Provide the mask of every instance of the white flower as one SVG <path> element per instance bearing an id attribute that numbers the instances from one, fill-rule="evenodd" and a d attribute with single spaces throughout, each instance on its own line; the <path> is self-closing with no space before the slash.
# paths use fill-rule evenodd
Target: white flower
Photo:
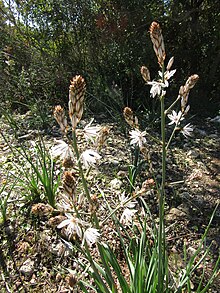
<path id="1" fill-rule="evenodd" d="M 132 201 L 128 199 L 130 198 L 125 196 L 125 192 L 123 192 L 120 196 L 119 194 L 119 198 L 121 206 L 130 208 L 134 208 L 137 203 L 136 201 Z"/>
<path id="2" fill-rule="evenodd" d="M 147 84 L 152 86 L 151 87 L 150 94 L 151 94 L 153 98 L 157 95 L 157 96 L 161 96 L 162 93 L 164 96 L 164 88 L 166 88 L 170 85 L 169 84 L 168 80 L 175 74 L 176 70 L 176 69 L 174 70 L 170 70 L 172 71 L 167 70 L 164 74 L 164 81 L 163 78 L 163 74 L 160 70 L 158 73 L 160 77 L 161 78 L 157 81 L 148 81 Z M 172 65 L 171 63 L 174 62 L 171 60 L 169 67 L 169 69 Z"/>
<path id="3" fill-rule="evenodd" d="M 166 87 L 166 85 L 164 83 L 155 81 L 150 81 L 152 82 L 148 82 L 147 84 L 152 86 L 151 87 L 150 94 L 151 94 L 153 98 L 157 95 L 160 96 L 162 88 Z"/>
<path id="4" fill-rule="evenodd" d="M 69 214 L 67 214 L 65 215 L 69 218 L 61 222 L 57 227 L 59 229 L 63 228 L 63 227 L 67 226 L 66 231 L 68 237 L 71 238 L 71 236 L 75 236 L 76 235 L 80 238 L 82 238 L 82 231 L 81 227 L 83 224 L 83 222 L 79 219 Z"/>
<path id="5" fill-rule="evenodd" d="M 131 140 L 130 144 L 138 144 L 140 148 L 142 147 L 145 142 L 146 144 L 146 138 L 144 136 L 146 135 L 146 131 L 141 132 L 141 131 L 137 129 L 135 130 L 130 131 L 130 136 Z"/>
<path id="6" fill-rule="evenodd" d="M 74 208 L 74 203 L 75 199 L 70 199 L 70 198 L 67 194 L 63 193 L 62 192 L 62 196 L 63 197 L 59 198 L 59 202 L 57 204 L 58 208 L 62 211 L 69 212 L 67 211 L 72 211 Z"/>
<path id="7" fill-rule="evenodd" d="M 58 144 L 57 145 L 52 147 L 50 151 L 50 153 L 53 159 L 54 158 L 60 157 L 62 160 L 66 158 L 73 158 L 74 156 L 72 151 L 69 145 L 63 141 L 61 140 L 57 140 Z"/>
<path id="8" fill-rule="evenodd" d="M 185 137 L 193 135 L 190 133 L 192 132 L 194 128 L 193 127 L 189 122 L 186 126 L 185 125 L 181 131 L 182 133 Z"/>
<path id="9" fill-rule="evenodd" d="M 165 81 L 167 81 L 175 74 L 176 70 L 177 69 L 173 69 L 175 70 L 167 71 L 164 73 L 164 77 Z M 160 77 L 162 78 L 162 72 L 160 71 L 158 72 Z M 166 84 L 168 87 L 168 82 Z"/>
<path id="10" fill-rule="evenodd" d="M 89 149 L 85 151 L 82 154 L 82 158 L 84 166 L 87 168 L 91 165 L 94 165 L 95 164 L 97 160 L 101 159 L 101 157 L 96 151 Z"/>
<path id="11" fill-rule="evenodd" d="M 85 139 L 87 140 L 91 140 L 94 144 L 96 138 L 98 137 L 100 129 L 102 129 L 98 126 L 91 126 L 92 123 L 94 119 L 92 119 L 89 124 L 86 125 L 83 131 Z"/>
<path id="12" fill-rule="evenodd" d="M 126 208 L 122 214 L 121 219 L 120 217 L 120 222 L 123 224 L 127 224 L 132 223 L 132 219 L 134 215 L 137 211 L 138 210 Z"/>
<path id="13" fill-rule="evenodd" d="M 176 69 L 170 71 L 166 71 L 164 74 L 164 78 L 167 82 L 176 72 Z M 162 71 L 161 74 L 162 76 Z"/>
<path id="14" fill-rule="evenodd" d="M 168 124 L 171 125 L 175 123 L 177 126 L 180 122 L 180 121 L 184 119 L 184 117 L 182 117 L 182 113 L 180 110 L 177 115 L 176 110 L 175 112 L 173 109 L 172 114 L 168 114 L 168 116 L 167 114 L 168 118 L 172 121 Z"/>
<path id="15" fill-rule="evenodd" d="M 100 234 L 97 229 L 93 228 L 89 228 L 85 230 L 83 237 L 82 245 L 84 245 L 85 240 L 86 241 L 89 247 L 90 245 L 90 248 L 93 244 L 97 242 L 100 235 Z"/>

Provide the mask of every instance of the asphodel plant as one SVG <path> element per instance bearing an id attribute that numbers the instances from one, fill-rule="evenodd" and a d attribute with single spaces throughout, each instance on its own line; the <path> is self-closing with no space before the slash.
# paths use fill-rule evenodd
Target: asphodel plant
<path id="1" fill-rule="evenodd" d="M 165 108 L 166 89 L 169 85 L 169 79 L 175 74 L 176 70 L 171 70 L 174 60 L 172 56 L 165 67 L 166 52 L 161 27 L 155 20 L 150 26 L 149 32 L 150 36 L 160 69 L 159 72 L 159 78 L 156 80 L 151 80 L 149 69 L 145 66 L 141 66 L 141 74 L 146 84 L 151 86 L 150 93 L 153 98 L 158 98 L 160 102 L 161 114 L 160 112 L 161 124 L 161 139 L 159 142 L 162 148 L 162 160 L 161 181 L 157 182 L 157 186 L 159 202 L 159 220 L 157 240 L 157 252 L 158 256 L 157 260 L 158 269 L 157 292 L 163 292 L 165 288 L 165 279 L 167 271 L 167 259 L 165 245 L 166 241 L 164 219 L 164 209 L 166 197 L 165 194 L 166 172 L 166 164 L 167 150 L 176 131 L 180 131 L 185 137 L 190 136 L 194 128 L 189 123 L 183 127 L 180 126 L 181 121 L 185 119 L 190 107 L 188 104 L 188 98 L 190 90 L 194 87 L 199 78 L 197 74 L 194 74 L 187 79 L 185 85 L 181 86 L 176 100 L 166 109 Z M 126 121 L 133 130 L 130 132 L 131 140 L 131 144 L 135 144 L 140 150 L 143 156 L 146 157 L 146 148 L 145 146 L 146 140 L 145 136 L 150 136 L 146 131 L 141 132 L 138 123 L 138 119 L 134 116 L 133 111 L 129 108 L 125 108 L 123 114 Z M 166 138 L 166 115 L 170 120 L 169 126 L 174 124 L 173 130 L 169 138 Z M 180 110 L 178 113 L 172 109 L 176 105 L 178 101 L 181 101 L 179 106 Z"/>
<path id="2" fill-rule="evenodd" d="M 159 191 L 159 218 L 158 241 L 158 256 L 159 254 L 158 261 L 158 292 L 163 292 L 164 281 L 165 273 L 165 266 L 164 268 L 165 260 L 165 239 L 164 216 L 165 192 L 166 168 L 166 152 L 165 129 L 165 115 L 164 110 L 165 112 L 164 104 L 165 92 L 161 87 L 160 97 L 159 95 L 161 106 L 161 129 L 162 151 L 162 178 Z M 162 68 L 162 83 L 166 82 L 165 81 L 165 77 L 164 75 L 165 71 L 164 62 L 166 55 L 164 42 L 160 26 L 157 22 L 153 22 L 150 27 L 150 35 L 154 50 L 156 54 L 158 61 L 159 66 Z"/>

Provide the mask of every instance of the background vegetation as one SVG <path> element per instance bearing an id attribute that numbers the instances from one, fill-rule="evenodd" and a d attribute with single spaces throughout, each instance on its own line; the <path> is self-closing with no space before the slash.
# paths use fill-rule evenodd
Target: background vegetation
<path id="1" fill-rule="evenodd" d="M 192 94 L 191 99 L 192 110 L 198 114 L 215 114 L 219 107 L 219 79 L 220 48 L 219 35 L 220 29 L 219 0 L 179 0 L 173 1 L 147 0 L 52 0 L 46 1 L 38 0 L 14 1 L 6 0 L 0 2 L 0 97 L 1 102 L 6 102 L 7 108 L 27 110 L 34 107 L 34 111 L 42 110 L 42 100 L 45 105 L 59 102 L 64 105 L 67 101 L 69 80 L 76 74 L 81 74 L 86 78 L 88 86 L 87 99 L 87 110 L 97 114 L 106 113 L 106 109 L 115 113 L 121 111 L 124 106 L 130 106 L 137 109 L 142 104 L 149 112 L 153 112 L 152 100 L 149 95 L 149 89 L 145 86 L 140 74 L 140 67 L 144 65 L 149 66 L 153 77 L 157 70 L 157 62 L 151 62 L 155 57 L 150 41 L 147 35 L 150 23 L 154 20 L 159 21 L 162 25 L 168 58 L 175 55 L 174 68 L 179 68 L 175 76 L 176 81 L 184 80 L 193 73 L 199 74 L 200 78 L 197 88 Z M 180 84 L 174 82 L 173 89 L 174 99 L 177 94 Z"/>

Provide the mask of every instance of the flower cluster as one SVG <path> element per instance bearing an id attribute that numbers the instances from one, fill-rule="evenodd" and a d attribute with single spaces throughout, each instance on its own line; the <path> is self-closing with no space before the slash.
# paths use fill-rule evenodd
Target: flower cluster
<path id="1" fill-rule="evenodd" d="M 70 214 L 66 214 L 67 218 L 60 223 L 56 228 L 61 229 L 65 227 L 64 232 L 67 235 L 68 239 L 76 239 L 77 237 L 82 240 L 82 245 L 86 244 L 84 243 L 86 242 L 88 246 L 92 247 L 91 246 L 98 241 L 100 234 L 97 229 L 89 227 L 86 227 L 87 223 L 75 216 Z"/>
<path id="2" fill-rule="evenodd" d="M 73 137 L 73 142 L 68 133 L 68 124 L 64 109 L 60 105 L 55 107 L 54 116 L 59 125 L 64 138 L 63 140 L 57 140 L 56 145 L 52 147 L 50 152 L 52 159 L 59 158 L 62 160 L 63 171 L 62 182 L 62 192 L 59 196 L 57 206 L 62 213 L 66 215 L 65 219 L 58 223 L 58 229 L 62 229 L 63 233 L 70 239 L 78 239 L 82 241 L 82 245 L 86 244 L 91 247 L 96 241 L 97 243 L 100 234 L 98 230 L 94 228 L 81 217 L 80 209 L 88 209 L 83 214 L 91 214 L 95 213 L 92 199 L 86 188 L 83 193 L 78 187 L 80 180 L 80 176 L 83 180 L 83 167 L 89 171 L 91 166 L 95 165 L 101 158 L 97 151 L 105 144 L 109 134 L 109 128 L 92 125 L 93 119 L 83 128 L 79 128 L 78 125 L 81 120 L 83 112 L 84 99 L 86 88 L 86 84 L 84 78 L 78 74 L 72 80 L 69 89 L 69 116 Z M 85 142 L 93 144 L 94 148 L 90 148 L 83 150 L 78 149 L 77 139 L 81 141 L 83 138 Z M 87 198 L 89 202 L 85 202 Z"/>
<path id="3" fill-rule="evenodd" d="M 119 196 L 121 207 L 125 207 L 125 208 L 121 216 L 120 221 L 123 224 L 128 225 L 132 223 L 133 219 L 133 217 L 138 210 L 134 209 L 137 203 L 136 201 L 132 201 L 130 198 L 125 196 L 125 193 L 121 193 L 123 194 Z"/>
<path id="4" fill-rule="evenodd" d="M 166 55 L 164 43 L 162 33 L 160 26 L 157 22 L 153 22 L 150 27 L 150 35 L 153 45 L 154 50 L 158 59 L 158 63 L 163 70 L 158 72 L 159 78 L 160 79 L 151 81 L 150 77 L 150 73 L 149 69 L 145 66 L 141 66 L 141 74 L 146 84 L 151 86 L 150 93 L 153 98 L 157 96 L 161 99 L 166 96 L 166 89 L 169 85 L 169 80 L 175 73 L 177 69 L 171 70 L 174 61 L 174 57 L 171 57 L 167 65 L 165 71 L 164 63 Z M 185 137 L 190 136 L 193 130 L 193 126 L 189 123 L 183 127 L 179 128 L 180 123 L 184 118 L 188 112 L 190 108 L 188 104 L 188 98 L 190 90 L 194 87 L 199 78 L 198 74 L 194 74 L 189 77 L 184 85 L 180 87 L 178 96 L 176 100 L 166 112 L 167 114 L 171 109 L 173 113 L 167 115 L 170 120 L 169 125 L 175 124 L 175 130 L 180 130 Z M 174 110 L 172 108 L 179 99 L 181 102 L 181 106 L 180 104 L 181 111 L 177 112 Z"/>

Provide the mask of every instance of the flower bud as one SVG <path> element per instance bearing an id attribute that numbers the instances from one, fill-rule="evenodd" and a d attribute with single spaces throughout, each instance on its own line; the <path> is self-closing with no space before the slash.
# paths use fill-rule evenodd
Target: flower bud
<path id="1" fill-rule="evenodd" d="M 174 57 L 171 57 L 167 65 L 167 71 L 171 71 L 170 70 L 172 66 L 174 61 Z"/>
<path id="2" fill-rule="evenodd" d="M 164 39 L 163 41 L 162 31 L 159 24 L 158 23 L 154 21 L 155 22 L 152 22 L 149 30 L 150 32 L 151 42 L 152 40 L 154 50 L 158 59 L 158 62 L 161 67 L 162 67 L 163 64 L 166 56 L 165 50 Z"/>
<path id="3" fill-rule="evenodd" d="M 67 132 L 68 125 L 67 124 L 67 118 L 65 116 L 65 112 L 63 108 L 59 105 L 58 104 L 55 108 L 53 113 L 54 117 L 59 125 L 62 132 L 65 133 Z"/>
<path id="4" fill-rule="evenodd" d="M 149 70 L 146 66 L 142 66 L 141 68 L 141 72 L 143 79 L 147 82 L 151 81 L 150 80 L 150 74 Z"/>
<path id="5" fill-rule="evenodd" d="M 72 197 L 74 194 L 76 186 L 76 176 L 74 172 L 66 171 L 65 170 L 63 177 L 63 187 L 66 194 Z"/>
<path id="6" fill-rule="evenodd" d="M 69 88 L 69 114 L 71 121 L 73 131 L 74 130 L 75 130 L 78 123 L 81 120 L 83 112 L 83 106 L 84 98 L 86 87 L 85 81 L 83 77 L 79 75 L 78 75 L 74 77 Z"/>

